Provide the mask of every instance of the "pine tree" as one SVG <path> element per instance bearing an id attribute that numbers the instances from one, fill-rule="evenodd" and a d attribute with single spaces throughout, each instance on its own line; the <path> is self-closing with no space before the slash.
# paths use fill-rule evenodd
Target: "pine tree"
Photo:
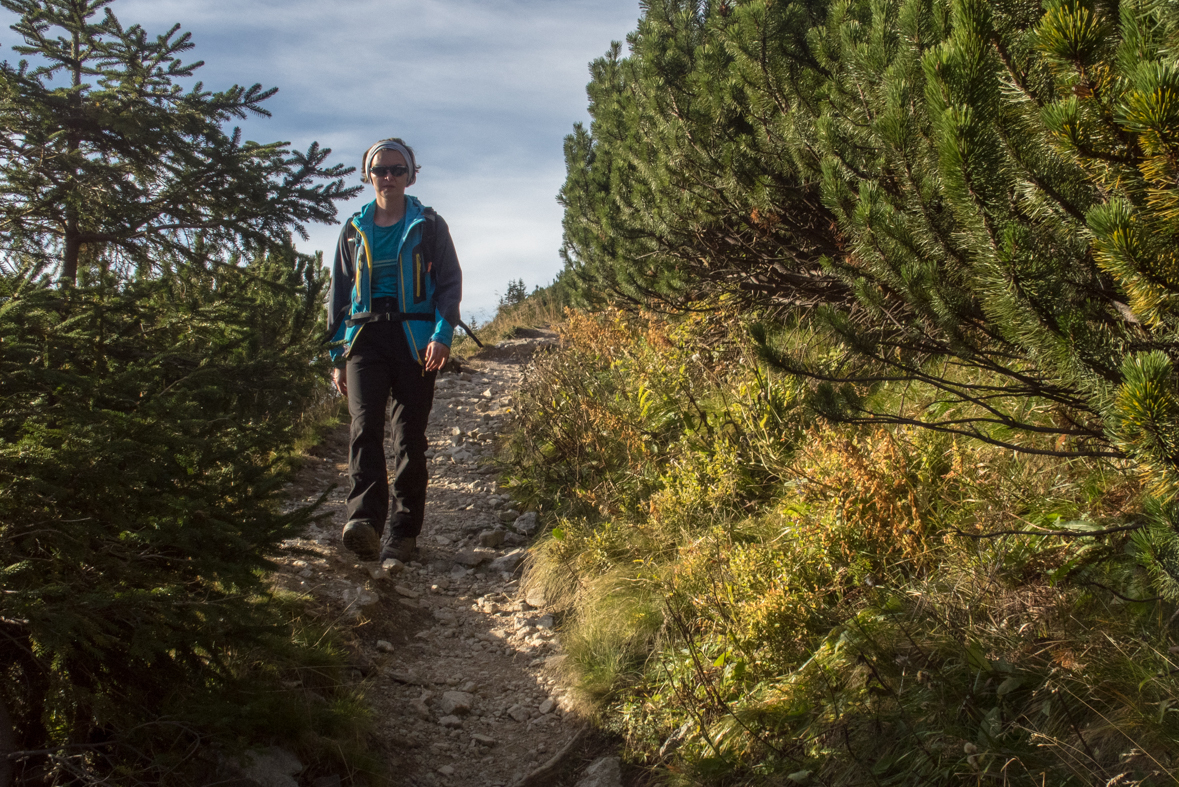
<path id="1" fill-rule="evenodd" d="M 269 114 L 262 104 L 278 90 L 235 86 L 214 93 L 198 82 L 186 91 L 178 82 L 191 78 L 202 63 L 184 63 L 180 57 L 194 45 L 178 26 L 154 38 L 137 25 L 124 28 L 108 7 L 113 0 L 2 0 L 3 6 L 21 17 L 13 29 L 24 41 L 14 49 L 33 60 L 0 64 L 0 155 L 6 163 L 0 175 L 0 228 L 7 256 L 56 265 L 61 282 L 74 283 L 82 263 L 138 270 L 158 265 L 161 259 L 199 260 L 212 248 L 280 246 L 292 230 L 305 236 L 304 222 L 334 220 L 334 202 L 359 190 L 343 186 L 344 166 L 323 166 L 330 152 L 313 144 L 306 152 L 290 151 L 284 143 L 242 142 L 239 129 L 226 134 L 222 126 L 235 119 Z"/>
<path id="2" fill-rule="evenodd" d="M 741 30 L 742 9 L 705 3 L 671 0 L 649 4 L 637 30 L 628 38 L 632 57 L 621 58 L 619 45 L 591 65 L 590 110 L 593 121 L 591 134 L 579 127 L 565 142 L 569 176 L 560 198 L 566 208 L 564 258 L 581 282 L 582 297 L 613 293 L 635 303 L 690 307 L 695 301 L 723 294 L 744 303 L 778 300 L 804 306 L 848 297 L 844 285 L 821 269 L 820 259 L 839 252 L 831 215 L 822 204 L 812 162 L 794 160 L 776 135 L 762 135 L 758 123 L 776 112 L 775 98 L 759 91 L 757 81 L 735 73 L 734 30 Z M 813 11 L 804 4 L 778 4 L 793 13 L 771 31 L 757 31 L 785 46 L 807 46 L 801 35 Z"/>
<path id="3" fill-rule="evenodd" d="M 509 280 L 504 294 L 500 296 L 498 305 L 500 309 L 517 305 L 523 302 L 528 297 L 528 292 L 525 284 L 522 278 L 515 280 Z"/>
<path id="4" fill-rule="evenodd" d="M 325 277 L 318 258 L 297 254 L 289 247 L 238 265 L 184 266 L 172 275 L 120 282 L 113 276 L 62 291 L 9 275 L 0 284 L 0 555 L 0 665 L 0 702 L 12 715 L 17 750 L 34 753 L 16 763 L 28 779 L 54 754 L 89 753 L 95 772 L 123 769 L 151 782 L 172 748 L 211 732 L 195 717 L 236 695 L 243 668 L 237 653 L 269 651 L 284 622 L 258 600 L 265 570 L 280 541 L 307 525 L 312 509 L 279 510 L 283 455 L 299 436 L 304 412 L 322 393 L 327 369 L 320 342 Z M 241 716 L 222 707 L 224 718 Z"/>
<path id="5" fill-rule="evenodd" d="M 768 362 L 812 381 L 811 404 L 830 418 L 848 422 L 909 423 L 1035 453 L 1133 458 L 1164 505 L 1179 497 L 1179 380 L 1175 372 L 1179 145 L 1178 17 L 1172 3 L 1136 0 L 1114 6 L 1083 0 L 988 2 L 981 0 L 856 0 L 846 3 L 755 0 L 727 4 L 667 1 L 648 4 L 626 59 L 613 53 L 595 65 L 590 91 L 593 126 L 567 140 L 566 259 L 584 289 L 621 292 L 629 303 L 703 309 L 738 303 L 761 317 L 757 337 Z M 917 381 L 936 393 L 920 409 L 895 410 L 875 398 L 879 383 Z M 1168 524 L 1155 535 L 1174 540 L 1176 527 Z M 782 344 L 801 331 L 809 338 L 798 345 Z"/>
<path id="6" fill-rule="evenodd" d="M 818 381 L 814 403 L 833 418 L 890 422 L 914 417 L 877 411 L 858 391 L 874 381 L 913 378 L 943 390 L 945 408 L 969 404 L 979 416 L 916 417 L 921 424 L 1021 448 L 1013 433 L 1051 431 L 1070 441 L 1063 453 L 1111 454 L 1099 412 L 1117 371 L 1123 323 L 1114 287 L 1090 256 L 1084 215 L 1102 191 L 1055 152 L 1039 108 L 1059 91 L 1035 46 L 1039 4 L 1011 3 L 992 11 L 987 4 L 913 1 L 892 3 L 748 2 L 722 6 L 675 2 L 651 4 L 631 41 L 632 57 L 608 62 L 591 87 L 593 135 L 570 137 L 565 256 L 584 281 L 611 280 L 633 300 L 727 299 L 789 320 L 801 319 L 823 336 L 813 356 L 766 347 L 766 356 L 782 367 Z M 1056 409 L 1056 424 L 1045 427 L 1019 415 L 1031 398 Z M 840 369 L 828 368 L 833 353 L 842 358 Z"/>

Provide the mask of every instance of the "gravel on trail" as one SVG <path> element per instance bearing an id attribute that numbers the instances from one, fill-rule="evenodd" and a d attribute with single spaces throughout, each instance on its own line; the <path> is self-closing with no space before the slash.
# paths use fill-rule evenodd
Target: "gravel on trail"
<path id="1" fill-rule="evenodd" d="M 536 515 L 526 516 L 498 487 L 489 461 L 498 434 L 508 416 L 525 361 L 537 347 L 554 342 L 551 334 L 502 342 L 497 348 L 462 364 L 463 372 L 439 374 L 428 433 L 430 480 L 426 517 L 417 559 L 408 565 L 360 562 L 339 543 L 347 488 L 347 425 L 336 430 L 321 444 L 289 490 L 292 505 L 313 502 L 333 483 L 325 509 L 331 515 L 288 544 L 293 552 L 280 560 L 275 585 L 307 596 L 329 614 L 354 651 L 353 678 L 362 682 L 376 721 L 376 735 L 396 784 L 510 787 L 526 780 L 583 733 L 584 725 L 572 712 L 572 696 L 557 682 L 562 646 L 541 598 L 520 596 L 519 578 L 526 545 L 537 528 Z"/>

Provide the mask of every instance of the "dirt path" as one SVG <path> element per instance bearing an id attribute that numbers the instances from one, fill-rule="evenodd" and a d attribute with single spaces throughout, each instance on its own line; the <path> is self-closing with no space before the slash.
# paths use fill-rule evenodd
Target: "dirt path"
<path id="1" fill-rule="evenodd" d="M 289 545 L 304 554 L 285 558 L 275 582 L 285 588 L 310 595 L 349 638 L 355 650 L 355 679 L 363 680 L 396 785 L 513 786 L 566 747 L 582 727 L 569 712 L 569 697 L 556 682 L 554 668 L 562 657 L 559 640 L 539 598 L 523 598 L 518 591 L 519 567 L 536 518 L 523 517 L 499 490 L 487 461 L 507 416 L 527 358 L 537 345 L 553 341 L 551 334 L 501 343 L 494 352 L 465 363 L 463 373 L 439 375 L 429 429 L 430 493 L 418 560 L 406 566 L 360 563 L 338 543 L 345 518 L 347 429 L 339 429 L 315 450 L 316 457 L 291 486 L 292 503 L 314 501 L 330 483 L 338 484 L 326 505 L 331 517 Z M 547 777 L 536 783 L 557 784 L 576 780 Z"/>

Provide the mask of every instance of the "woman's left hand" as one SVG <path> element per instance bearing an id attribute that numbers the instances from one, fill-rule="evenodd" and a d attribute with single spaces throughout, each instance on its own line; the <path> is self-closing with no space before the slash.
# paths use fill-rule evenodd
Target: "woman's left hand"
<path id="1" fill-rule="evenodd" d="M 437 341 L 428 343 L 425 356 L 425 371 L 437 371 L 441 370 L 448 358 L 450 353 L 450 348 L 446 345 Z"/>

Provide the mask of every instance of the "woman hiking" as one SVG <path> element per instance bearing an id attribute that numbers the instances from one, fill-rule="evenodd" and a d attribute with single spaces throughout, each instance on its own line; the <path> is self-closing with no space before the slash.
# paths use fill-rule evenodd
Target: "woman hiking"
<path id="1" fill-rule="evenodd" d="M 342 535 L 343 545 L 363 560 L 412 560 L 424 519 L 428 475 L 425 454 L 427 447 L 426 429 L 433 398 L 436 375 L 448 359 L 454 331 L 460 320 L 461 270 L 446 223 L 405 190 L 414 183 L 419 169 L 412 149 L 402 139 L 392 138 L 375 143 L 364 153 L 362 174 L 374 189 L 374 198 L 344 224 L 335 254 L 328 307 L 335 388 L 347 397 L 351 420 L 349 458 L 350 491 L 347 500 L 348 520 Z M 384 448 L 386 406 L 392 396 L 392 496 Z"/>

